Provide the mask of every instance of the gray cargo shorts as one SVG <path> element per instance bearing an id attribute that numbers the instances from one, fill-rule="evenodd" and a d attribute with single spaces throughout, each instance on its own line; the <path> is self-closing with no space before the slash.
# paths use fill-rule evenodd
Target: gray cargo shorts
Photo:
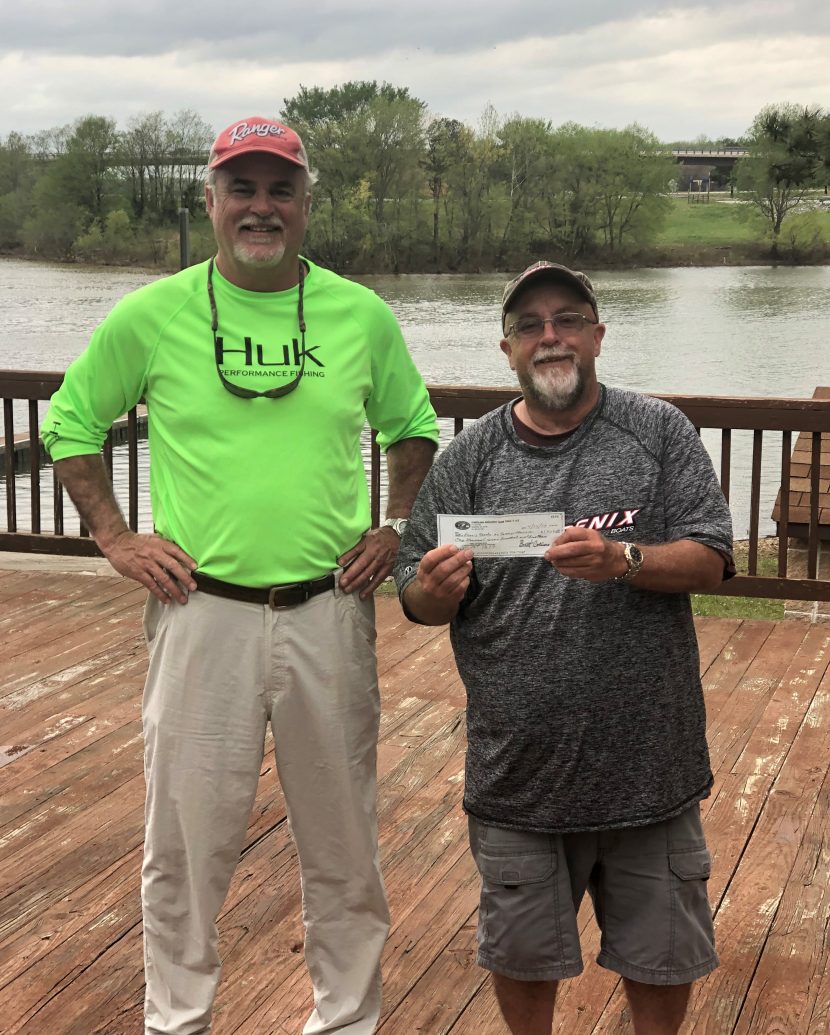
<path id="1" fill-rule="evenodd" d="M 712 971 L 718 965 L 707 887 L 711 864 L 697 804 L 677 817 L 652 825 L 602 832 L 550 835 L 496 828 L 468 816 L 471 849 L 482 878 L 478 933 L 478 965 L 517 980 L 557 980 L 578 975 L 583 968 L 576 915 L 586 889 L 591 896 L 602 940 L 597 963 L 627 978 L 648 984 L 671 985 L 688 983 Z"/>

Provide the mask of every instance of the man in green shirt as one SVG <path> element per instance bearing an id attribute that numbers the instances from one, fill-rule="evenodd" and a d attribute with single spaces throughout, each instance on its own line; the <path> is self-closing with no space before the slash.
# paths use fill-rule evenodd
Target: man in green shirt
<path id="1" fill-rule="evenodd" d="M 373 590 L 392 570 L 402 529 L 438 441 L 435 415 L 391 311 L 374 293 L 300 257 L 314 182 L 302 141 L 288 126 L 256 116 L 234 123 L 217 137 L 211 154 L 205 196 L 218 247 L 215 259 L 149 285 L 123 299 L 95 332 L 87 350 L 71 366 L 44 419 L 43 438 L 63 483 L 103 553 L 119 573 L 139 581 L 150 591 L 145 618 L 150 664 L 143 702 L 147 791 L 145 854 L 142 875 L 146 972 L 145 1035 L 201 1035 L 208 1032 L 219 971 L 216 921 L 241 851 L 260 771 L 267 724 L 274 734 L 277 767 L 300 863 L 308 966 L 316 1002 L 304 1032 L 370 1035 L 380 1011 L 380 957 L 390 921 L 378 861 L 375 797 L 379 704 L 374 646 Z M 154 535 L 129 531 L 103 468 L 99 450 L 109 425 L 144 396 L 148 412 Z M 367 418 L 388 456 L 388 518 L 372 531 L 359 436 Z"/>

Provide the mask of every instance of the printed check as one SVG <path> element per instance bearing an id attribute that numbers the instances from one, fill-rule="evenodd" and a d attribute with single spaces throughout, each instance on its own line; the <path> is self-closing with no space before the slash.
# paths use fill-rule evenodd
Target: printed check
<path id="1" fill-rule="evenodd" d="M 542 557 L 552 541 L 564 531 L 564 512 L 544 512 L 494 515 L 437 514 L 438 545 L 453 543 L 462 548 L 471 549 L 476 557 Z"/>

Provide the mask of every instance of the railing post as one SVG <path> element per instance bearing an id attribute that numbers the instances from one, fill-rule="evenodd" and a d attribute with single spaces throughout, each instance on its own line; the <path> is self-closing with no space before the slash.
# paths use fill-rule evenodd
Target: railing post
<path id="1" fill-rule="evenodd" d="M 179 223 L 180 269 L 186 269 L 190 264 L 189 223 L 189 211 L 187 207 L 181 206 L 178 211 Z"/>

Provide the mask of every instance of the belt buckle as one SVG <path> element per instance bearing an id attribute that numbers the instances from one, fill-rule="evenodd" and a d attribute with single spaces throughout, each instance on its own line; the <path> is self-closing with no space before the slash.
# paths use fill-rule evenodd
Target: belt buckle
<path id="1" fill-rule="evenodd" d="M 307 601 L 311 595 L 309 582 L 298 582 L 298 583 L 273 586 L 269 589 L 268 596 L 268 605 L 273 610 L 285 609 L 296 606 Z M 299 590 L 302 594 L 301 599 L 291 603 L 285 604 L 279 604 L 275 603 L 275 594 L 285 590 Z"/>

